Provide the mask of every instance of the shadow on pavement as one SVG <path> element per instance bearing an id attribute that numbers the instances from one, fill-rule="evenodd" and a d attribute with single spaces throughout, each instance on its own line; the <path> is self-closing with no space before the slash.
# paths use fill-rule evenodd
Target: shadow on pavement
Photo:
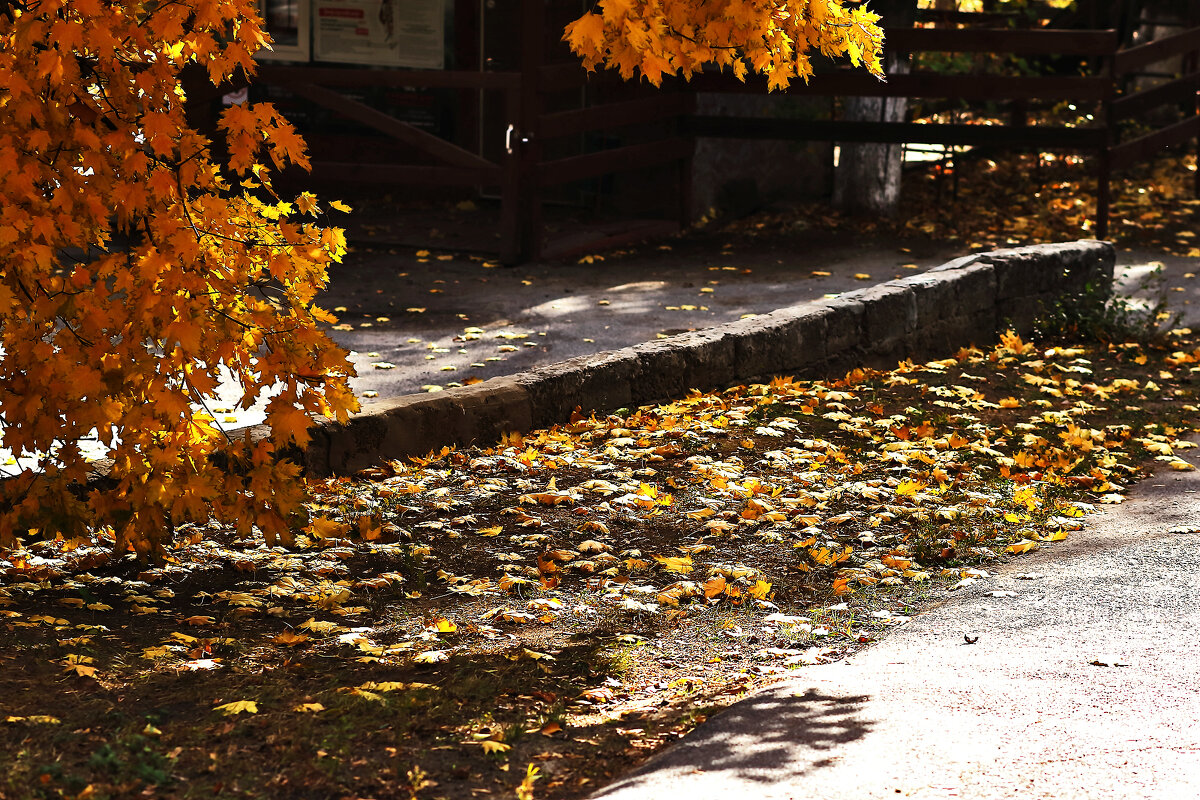
<path id="1" fill-rule="evenodd" d="M 721 713 L 719 725 L 703 725 L 676 745 L 593 797 L 599 799 L 626 793 L 635 794 L 644 787 L 669 781 L 678 776 L 704 773 L 706 780 L 723 771 L 730 779 L 777 784 L 829 765 L 838 747 L 864 737 L 870 730 L 873 723 L 860 717 L 860 712 L 871 699 L 868 695 L 832 696 L 813 688 L 803 690 L 792 684 L 786 684 L 751 696 Z"/>

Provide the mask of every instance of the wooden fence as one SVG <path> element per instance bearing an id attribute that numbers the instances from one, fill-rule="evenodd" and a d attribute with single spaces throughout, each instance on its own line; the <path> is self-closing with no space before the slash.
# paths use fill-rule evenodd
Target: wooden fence
<path id="1" fill-rule="evenodd" d="M 1197 98 L 1200 88 L 1200 27 L 1145 44 L 1123 49 L 1113 30 L 915 28 L 887 30 L 886 47 L 910 53 L 949 52 L 1080 59 L 1089 65 L 1089 73 L 1076 76 L 1015 76 L 995 74 L 948 74 L 919 71 L 890 75 L 885 84 L 860 71 L 836 70 L 817 75 L 810 85 L 794 85 L 785 93 L 794 96 L 880 96 L 1016 103 L 1068 101 L 1095 107 L 1091 124 L 1080 126 L 1019 124 L 941 124 L 752 118 L 695 114 L 697 92 L 766 93 L 765 80 L 737 81 L 726 75 L 709 73 L 656 90 L 615 80 L 611 74 L 589 76 L 574 62 L 546 64 L 546 26 L 538 3 L 522 2 L 521 68 L 511 71 L 402 71 L 262 65 L 257 80 L 283 87 L 309 101 L 401 142 L 430 163 L 393 164 L 313 159 L 315 177 L 389 184 L 494 187 L 501 197 L 501 258 L 509 264 L 540 257 L 545 247 L 541 208 L 545 192 L 552 187 L 621 172 L 668 166 L 675 170 L 678 223 L 689 221 L 691 161 L 696 137 L 809 141 L 910 143 L 1084 152 L 1095 156 L 1098 201 L 1096 236 L 1107 235 L 1112 173 L 1144 161 L 1170 147 L 1200 138 Z M 340 89 L 381 85 L 501 95 L 505 146 L 493 161 L 346 96 Z M 1182 56 L 1181 74 L 1152 88 L 1133 90 L 1130 78 L 1149 65 Z M 1178 122 L 1122 133 L 1167 105 L 1184 111 Z M 570 156 L 553 152 L 556 140 L 589 141 Z M 586 102 L 557 111 L 554 96 L 587 94 Z M 593 135 L 619 129 L 644 131 L 626 141 Z M 595 146 L 596 138 L 614 146 Z"/>
<path id="2" fill-rule="evenodd" d="M 1112 172 L 1153 158 L 1165 148 L 1200 138 L 1197 93 L 1200 89 L 1200 27 L 1146 44 L 1121 50 L 1116 31 L 1019 30 L 1007 29 L 913 29 L 887 30 L 886 46 L 908 53 L 937 52 L 1004 54 L 1032 57 L 1081 57 L 1094 66 L 1090 74 L 1075 76 L 1015 76 L 991 74 L 947 74 L 917 71 L 890 75 L 884 84 L 865 74 L 841 71 L 816 76 L 810 85 L 790 88 L 788 95 L 932 98 L 1009 103 L 1069 101 L 1094 107 L 1093 122 L 1087 125 L 957 124 L 823 120 L 798 123 L 788 120 L 709 116 L 692 116 L 689 131 L 695 136 L 853 142 L 880 142 L 988 147 L 1010 149 L 1076 151 L 1095 155 L 1097 189 L 1096 236 L 1105 238 L 1109 221 Z M 1149 65 L 1182 56 L 1182 75 L 1147 90 L 1122 92 L 1130 78 Z M 765 80 L 738 83 L 723 75 L 707 75 L 695 82 L 697 90 L 717 92 L 765 92 Z M 1166 106 L 1177 106 L 1186 112 L 1181 120 L 1125 138 L 1121 129 L 1148 119 L 1147 113 Z"/>

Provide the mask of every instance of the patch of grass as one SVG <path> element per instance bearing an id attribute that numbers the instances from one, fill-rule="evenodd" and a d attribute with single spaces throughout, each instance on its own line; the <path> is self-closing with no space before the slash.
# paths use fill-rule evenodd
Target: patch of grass
<path id="1" fill-rule="evenodd" d="M 111 743 L 105 742 L 87 759 L 87 766 L 93 773 L 104 775 L 108 781 L 121 785 L 132 783 L 140 785 L 159 786 L 168 783 L 170 779 L 170 762 L 164 755 L 153 747 L 151 739 L 141 734 L 125 734 Z M 147 732 L 154 727 L 147 723 Z"/>
<path id="2" fill-rule="evenodd" d="M 1098 341 L 1108 343 L 1134 342 L 1147 345 L 1164 343 L 1169 331 L 1178 324 L 1180 314 L 1170 310 L 1161 266 L 1142 278 L 1133 297 L 1115 296 L 1108 287 L 1089 285 L 1080 293 L 1058 299 L 1051 307 L 1044 309 L 1034 325 L 1037 339 L 1050 343 L 1067 343 L 1079 341 Z"/>

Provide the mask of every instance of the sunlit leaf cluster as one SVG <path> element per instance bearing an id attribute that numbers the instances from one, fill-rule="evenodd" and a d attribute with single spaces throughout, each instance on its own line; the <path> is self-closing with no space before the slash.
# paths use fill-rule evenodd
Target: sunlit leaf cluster
<path id="1" fill-rule="evenodd" d="M 906 232 L 924 234 L 968 244 L 975 249 L 1059 241 L 1096 234 L 1094 164 L 1087 158 L 1049 153 L 1017 154 L 944 166 L 936 164 L 904 189 L 911 202 L 898 222 Z M 1195 196 L 1196 157 L 1192 154 L 1171 154 L 1120 175 L 1112 181 L 1113 201 L 1108 238 L 1125 248 L 1152 248 L 1165 254 L 1200 257 L 1195 231 L 1200 202 Z M 947 200 L 960 212 L 953 215 L 942 213 Z"/>
<path id="2" fill-rule="evenodd" d="M 653 85 L 659 85 L 664 75 L 694 76 L 708 63 L 729 69 L 741 81 L 751 72 L 765 74 L 771 89 L 785 89 L 794 78 L 807 82 L 813 73 L 812 56 L 842 57 L 881 76 L 882 33 L 876 24 L 880 18 L 862 5 L 849 8 L 840 0 L 601 0 L 593 9 L 566 27 L 564 39 L 589 71 L 601 66 L 615 67 L 626 80 L 640 74 Z"/>
<path id="3" fill-rule="evenodd" d="M 221 148 L 189 124 L 182 74 L 190 68 L 196 81 L 217 83 L 240 71 L 253 73 L 252 54 L 268 40 L 250 0 L 115 3 L 104 0 L 37 0 L 10 5 L 0 21 L 0 441 L 12 457 L 0 490 L 0 545 L 12 545 L 16 536 L 73 538 L 92 530 L 107 531 L 119 551 L 148 552 L 162 545 L 177 524 L 216 516 L 249 533 L 255 526 L 272 542 L 303 521 L 298 469 L 279 456 L 281 446 L 306 443 L 309 415 L 343 416 L 357 405 L 346 384 L 351 367 L 317 326 L 332 318 L 312 303 L 330 264 L 339 260 L 346 247 L 341 231 L 314 224 L 321 207 L 310 193 L 285 199 L 272 187 L 271 174 L 287 165 L 308 166 L 303 144 L 289 123 L 268 104 L 229 106 L 220 117 Z M 262 401 L 275 436 L 257 442 L 226 436 L 204 406 L 223 378 L 235 382 L 243 408 Z M 113 462 L 107 483 L 81 491 L 91 467 L 84 453 L 88 441 L 108 450 Z"/>

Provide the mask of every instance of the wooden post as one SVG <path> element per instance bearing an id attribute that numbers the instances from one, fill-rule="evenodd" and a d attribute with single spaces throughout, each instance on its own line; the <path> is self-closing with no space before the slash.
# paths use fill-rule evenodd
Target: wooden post
<path id="1" fill-rule="evenodd" d="M 521 0 L 520 15 L 520 33 L 521 51 L 520 58 L 521 84 L 517 142 L 520 156 L 519 217 L 518 222 L 522 260 L 535 260 L 541 256 L 543 233 L 541 191 L 538 179 L 538 168 L 541 162 L 542 148 L 538 128 L 539 117 L 543 108 L 540 74 L 541 67 L 545 64 L 545 22 L 546 10 L 544 0 Z"/>
<path id="2" fill-rule="evenodd" d="M 1200 69 L 1200 51 L 1192 51 L 1184 58 L 1183 74 L 1196 74 Z M 1196 150 L 1196 169 L 1193 174 L 1194 187 L 1194 196 L 1200 197 L 1200 135 L 1198 135 L 1195 142 Z M 1192 97 L 1191 112 L 1193 116 L 1200 115 L 1200 92 L 1194 92 Z"/>
<path id="3" fill-rule="evenodd" d="M 454 15 L 454 58 L 453 69 L 482 72 L 484 67 L 481 61 L 480 49 L 482 33 L 482 16 L 480 6 L 474 3 L 461 3 L 453 3 Z M 457 109 L 456 142 L 459 146 L 483 156 L 480 107 L 482 102 L 483 90 L 463 90 L 457 93 Z"/>
<path id="4" fill-rule="evenodd" d="M 527 258 L 523 248 L 521 215 L 522 203 L 522 169 L 518 125 L 520 118 L 521 97 L 524 90 L 523 80 L 515 86 L 504 89 L 504 103 L 506 127 L 501 194 L 501 213 L 500 217 L 501 239 L 500 259 L 503 264 L 510 266 L 519 263 Z"/>
<path id="5" fill-rule="evenodd" d="M 682 232 L 690 226 L 692 219 L 693 187 L 694 156 L 695 152 L 695 138 L 688 130 L 688 121 L 696 112 L 696 93 L 690 84 L 686 84 L 678 90 L 687 93 L 688 98 L 685 112 L 677 119 L 675 127 L 678 134 L 686 137 L 689 144 L 688 155 L 678 162 L 679 178 L 678 209 L 678 220 Z"/>
<path id="6" fill-rule="evenodd" d="M 1107 146 L 1098 155 L 1099 162 L 1097 176 L 1097 201 L 1095 238 L 1103 240 L 1107 237 L 1111 200 L 1110 196 L 1111 186 L 1111 160 L 1110 151 Z"/>
<path id="7" fill-rule="evenodd" d="M 1098 155 L 1096 223 L 1095 239 L 1105 239 L 1108 234 L 1108 226 L 1111 209 L 1111 181 L 1112 163 L 1111 154 L 1115 141 L 1116 122 L 1113 107 L 1113 103 L 1116 97 L 1118 75 L 1116 71 L 1115 51 L 1121 47 L 1118 38 L 1113 45 L 1113 52 L 1102 59 L 1101 72 L 1108 77 L 1102 111 L 1104 120 L 1104 133 L 1105 143 Z"/>

